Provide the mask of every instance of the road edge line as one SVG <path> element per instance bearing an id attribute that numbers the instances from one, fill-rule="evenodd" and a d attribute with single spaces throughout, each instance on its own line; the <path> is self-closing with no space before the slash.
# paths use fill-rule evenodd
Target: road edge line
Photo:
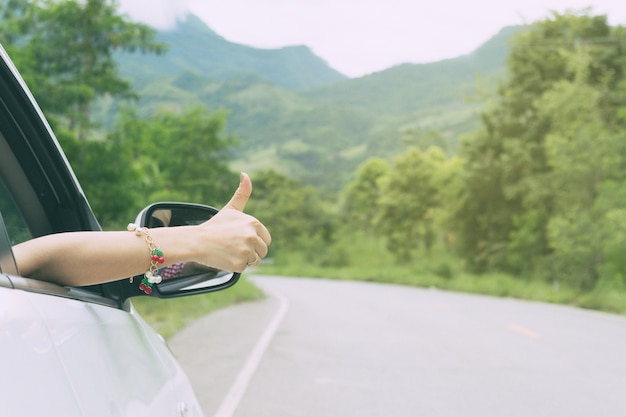
<path id="1" fill-rule="evenodd" d="M 249 384 L 267 348 L 289 308 L 288 300 L 284 297 L 277 294 L 272 294 L 279 300 L 280 304 L 278 311 L 257 342 L 246 362 L 240 371 L 214 416 L 215 417 L 232 417 L 248 387 Z"/>

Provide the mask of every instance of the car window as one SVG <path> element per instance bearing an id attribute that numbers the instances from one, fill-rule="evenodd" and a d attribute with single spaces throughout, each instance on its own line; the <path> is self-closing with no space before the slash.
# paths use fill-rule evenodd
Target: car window
<path id="1" fill-rule="evenodd" d="M 6 186 L 0 178 L 0 212 L 2 215 L 11 244 L 13 245 L 32 239 L 32 235 Z"/>

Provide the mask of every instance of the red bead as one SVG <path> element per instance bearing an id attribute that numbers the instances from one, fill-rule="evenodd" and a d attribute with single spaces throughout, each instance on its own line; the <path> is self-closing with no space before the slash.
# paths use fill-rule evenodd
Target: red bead
<path id="1" fill-rule="evenodd" d="M 157 262 L 159 260 L 159 256 L 155 254 L 154 253 L 151 257 L 152 261 L 153 261 Z"/>
<path id="2" fill-rule="evenodd" d="M 146 287 L 144 290 L 145 293 L 149 295 L 150 293 L 151 295 L 152 289 L 151 287 L 150 287 Z"/>
<path id="3" fill-rule="evenodd" d="M 163 264 L 165 261 L 164 257 L 159 257 L 158 260 L 159 263 Z"/>

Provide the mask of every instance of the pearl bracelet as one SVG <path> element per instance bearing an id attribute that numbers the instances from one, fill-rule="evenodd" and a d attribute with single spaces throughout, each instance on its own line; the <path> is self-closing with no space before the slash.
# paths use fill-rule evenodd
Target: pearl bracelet
<path id="1" fill-rule="evenodd" d="M 148 247 L 150 258 L 150 264 L 149 268 L 145 273 L 139 287 L 145 294 L 149 295 L 152 291 L 152 285 L 160 283 L 162 281 L 162 277 L 158 272 L 157 265 L 165 262 L 163 253 L 154 242 L 149 232 L 149 229 L 145 227 L 141 227 L 133 223 L 129 223 L 127 227 L 128 231 L 133 232 L 138 236 L 144 235 Z M 129 282 L 133 283 L 133 278 L 131 277 Z"/>

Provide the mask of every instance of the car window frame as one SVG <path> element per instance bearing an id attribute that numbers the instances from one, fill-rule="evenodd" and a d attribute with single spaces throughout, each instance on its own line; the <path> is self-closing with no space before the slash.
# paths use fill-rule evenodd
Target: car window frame
<path id="1" fill-rule="evenodd" d="M 102 230 L 69 163 L 50 126 L 27 86 L 5 51 L 0 44 L 0 176 L 13 199 L 33 237 L 56 233 L 74 231 L 95 231 Z M 83 287 L 66 287 L 23 277 L 11 276 L 4 286 L 53 295 L 67 297 L 114 306 L 126 310 L 131 309 L 127 299 L 133 295 L 120 281 Z"/>

